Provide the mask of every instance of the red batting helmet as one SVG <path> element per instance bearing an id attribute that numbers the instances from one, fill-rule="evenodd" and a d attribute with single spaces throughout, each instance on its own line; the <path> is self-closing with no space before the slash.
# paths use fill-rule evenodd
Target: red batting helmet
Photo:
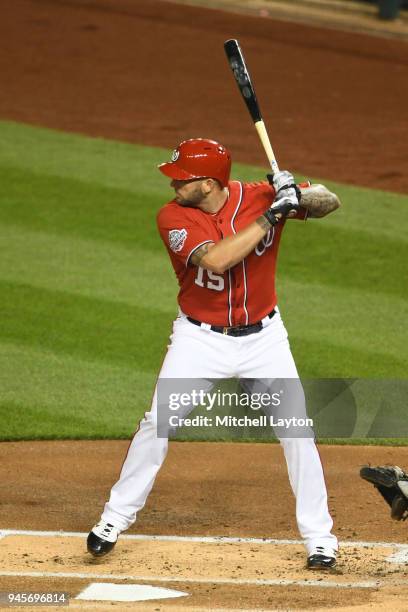
<path id="1" fill-rule="evenodd" d="M 224 188 L 228 183 L 231 167 L 231 156 L 228 150 L 224 146 L 213 140 L 203 139 L 191 139 L 181 142 L 173 152 L 171 162 L 162 163 L 158 167 L 161 172 L 168 177 L 178 180 L 188 180 L 198 178 L 210 178 L 217 179 Z"/>

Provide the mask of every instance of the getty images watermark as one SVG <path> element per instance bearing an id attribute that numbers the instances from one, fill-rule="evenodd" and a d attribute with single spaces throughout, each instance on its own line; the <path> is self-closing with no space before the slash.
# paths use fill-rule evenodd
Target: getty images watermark
<path id="1" fill-rule="evenodd" d="M 339 439 L 408 438 L 407 400 L 408 394 L 408 379 L 342 379 L 242 379 L 238 380 L 202 379 L 159 379 L 157 391 L 157 436 L 184 439 L 260 439 L 300 437 L 339 438 Z"/>
<path id="2" fill-rule="evenodd" d="M 189 392 L 174 392 L 169 394 L 169 411 L 174 412 L 169 414 L 168 419 L 170 428 L 185 427 L 265 427 L 283 427 L 287 429 L 297 427 L 313 426 L 313 418 L 292 416 L 286 417 L 279 417 L 275 414 L 259 414 L 259 411 L 268 411 L 281 406 L 284 390 L 272 393 L 264 392 L 253 393 L 224 391 L 219 389 L 213 392 L 202 390 L 193 389 Z M 237 407 L 251 410 L 256 412 L 256 416 L 249 414 L 238 416 L 234 414 L 216 414 L 212 416 L 205 414 L 197 414 L 191 417 L 183 415 L 187 408 L 189 412 L 201 406 L 207 413 L 217 410 L 224 412 L 225 408 L 232 409 Z"/>
<path id="3" fill-rule="evenodd" d="M 260 380 L 220 381 L 196 379 L 161 379 L 158 384 L 158 437 L 171 437 L 217 439 L 232 439 L 246 437 L 266 438 L 271 437 L 313 437 L 313 419 L 307 415 L 303 390 L 299 380 Z"/>

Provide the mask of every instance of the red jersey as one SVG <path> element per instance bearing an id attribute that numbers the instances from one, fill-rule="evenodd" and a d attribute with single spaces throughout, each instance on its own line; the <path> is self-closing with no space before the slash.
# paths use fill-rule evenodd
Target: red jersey
<path id="1" fill-rule="evenodd" d="M 222 208 L 215 214 L 207 213 L 197 208 L 180 206 L 174 199 L 159 210 L 157 218 L 158 228 L 162 239 L 167 249 L 180 286 L 178 302 L 183 313 L 199 321 L 213 325 L 226 326 L 248 325 L 259 321 L 272 311 L 277 302 L 275 287 L 275 272 L 279 244 L 284 222 L 278 224 L 270 230 L 257 246 L 245 259 L 222 274 L 218 274 L 191 264 L 191 255 L 202 245 L 209 242 L 215 243 L 223 238 L 239 232 L 263 214 L 271 205 L 275 196 L 274 188 L 266 182 L 254 183 L 243 183 L 232 180 L 229 184 L 229 196 Z M 304 214 L 299 212 L 298 217 L 303 218 Z"/>

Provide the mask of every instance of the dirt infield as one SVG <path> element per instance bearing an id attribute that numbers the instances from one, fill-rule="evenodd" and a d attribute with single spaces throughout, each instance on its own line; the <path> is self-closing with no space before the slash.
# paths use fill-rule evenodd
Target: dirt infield
<path id="1" fill-rule="evenodd" d="M 213 535 L 251 537 L 298 538 L 294 515 L 294 501 L 288 482 L 284 458 L 279 445 L 226 443 L 175 443 L 171 444 L 168 458 L 134 530 L 129 533 L 160 534 L 186 536 Z M 0 507 L 0 528 L 39 530 L 88 531 L 90 523 L 98 518 L 111 486 L 117 478 L 128 445 L 127 441 L 45 441 L 41 442 L 8 442 L 0 445 L 0 484 L 2 493 Z M 408 465 L 408 448 L 340 446 L 320 446 L 330 496 L 329 503 L 340 539 L 357 540 L 379 540 L 408 543 L 408 525 L 390 520 L 386 507 L 372 487 L 359 479 L 358 468 L 369 462 L 375 464 L 394 463 Z"/>
<path id="2" fill-rule="evenodd" d="M 407 193 L 407 48 L 405 43 L 322 29 L 147 0 L 14 0 L 3 7 L 0 31 L 2 50 L 0 57 L 0 117 L 76 132 L 172 148 L 182 138 L 198 135 L 214 137 L 228 144 L 238 160 L 264 165 L 264 159 L 223 57 L 222 41 L 229 37 L 239 37 L 245 46 L 281 165 L 320 177 Z M 337 610 L 407 609 L 407 551 L 394 543 L 408 544 L 407 525 L 391 521 L 384 503 L 370 486 L 359 481 L 358 467 L 366 462 L 408 465 L 408 448 L 328 447 L 321 448 L 337 535 L 343 543 L 338 571 L 328 574 L 313 574 L 314 584 L 304 568 L 304 554 L 298 543 L 281 540 L 297 540 L 293 501 L 280 448 L 275 445 L 174 443 L 147 505 L 130 534 L 196 537 L 274 538 L 276 543 L 227 543 L 121 539 L 112 557 L 95 564 L 85 552 L 83 534 L 64 539 L 55 534 L 7 534 L 0 542 L 0 590 L 66 590 L 75 597 L 91 580 L 158 584 L 190 593 L 184 600 L 129 605 L 136 610 L 222 610 L 325 609 L 333 607 Z M 0 447 L 0 539 L 2 529 L 77 532 L 86 533 L 98 517 L 121 464 L 127 442 L 66 442 L 1 443 Z M 92 604 L 76 600 L 70 606 L 127 609 L 128 604 Z"/>
<path id="3" fill-rule="evenodd" d="M 116 479 L 128 443 L 123 441 L 65 442 L 4 443 L 0 445 L 0 478 L 2 493 L 0 507 L 0 591 L 22 587 L 26 590 L 68 591 L 73 598 L 92 582 L 152 584 L 189 593 L 189 597 L 157 603 L 151 608 L 144 604 L 132 604 L 136 609 L 149 610 L 227 610 L 322 609 L 364 605 L 366 609 L 392 605 L 393 609 L 401 609 L 408 592 L 408 541 L 406 524 L 393 522 L 384 504 L 370 486 L 359 479 L 358 466 L 367 462 L 408 464 L 408 448 L 321 446 L 321 451 L 330 496 L 329 503 L 341 544 L 338 569 L 328 573 L 305 571 L 305 552 L 299 543 L 294 518 L 294 500 L 289 488 L 283 456 L 279 446 L 263 444 L 172 443 L 169 454 L 151 495 L 135 526 L 119 542 L 114 552 L 105 559 L 95 562 L 85 551 L 85 534 L 102 509 L 111 485 Z M 76 600 L 71 605 L 85 607 L 92 604 Z M 132 539 L 132 534 L 145 534 L 145 539 Z M 6 534 L 1 529 L 13 529 L 18 531 Z M 61 538 L 60 530 L 71 536 Z"/>

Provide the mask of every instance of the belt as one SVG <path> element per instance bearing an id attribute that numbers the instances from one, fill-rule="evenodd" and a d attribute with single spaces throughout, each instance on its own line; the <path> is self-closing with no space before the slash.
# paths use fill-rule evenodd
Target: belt
<path id="1" fill-rule="evenodd" d="M 212 331 L 226 335 L 233 336 L 244 336 L 259 332 L 264 328 L 262 320 L 257 322 L 250 325 L 234 326 L 229 327 L 210 325 L 212 326 L 208 326 L 201 322 L 192 318 L 187 316 L 187 320 L 191 323 L 198 326 L 202 326 Z M 274 308 L 266 317 L 270 319 L 275 315 L 276 311 Z"/>

